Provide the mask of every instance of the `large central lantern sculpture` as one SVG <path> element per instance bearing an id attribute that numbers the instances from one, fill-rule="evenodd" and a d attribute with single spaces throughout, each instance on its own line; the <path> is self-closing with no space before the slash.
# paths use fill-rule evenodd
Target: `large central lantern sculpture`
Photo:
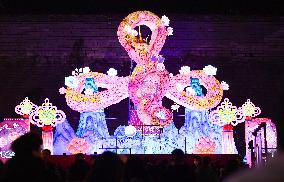
<path id="1" fill-rule="evenodd" d="M 170 125 L 173 120 L 173 116 L 171 111 L 162 106 L 162 98 L 165 96 L 179 104 L 187 108 L 191 108 L 203 110 L 212 108 L 218 105 L 223 96 L 223 90 L 219 81 L 210 73 L 210 67 L 207 71 L 199 70 L 194 70 L 185 72 L 171 77 L 169 73 L 165 68 L 164 63 L 164 58 L 159 54 L 164 44 L 167 37 L 172 34 L 173 30 L 169 25 L 169 19 L 163 15 L 162 19 L 150 12 L 146 11 L 139 11 L 130 14 L 119 25 L 117 34 L 119 41 L 128 53 L 129 57 L 137 63 L 136 67 L 130 76 L 126 77 L 121 77 L 94 72 L 86 71 L 82 70 L 82 73 L 76 74 L 67 78 L 67 89 L 62 88 L 60 93 L 65 95 L 68 106 L 74 110 L 80 112 L 94 112 L 117 103 L 126 98 L 130 97 L 132 101 L 137 108 L 138 118 L 145 124 L 159 125 L 163 127 Z M 207 89 L 207 93 L 204 97 L 196 96 L 193 94 L 187 94 L 183 89 L 189 85 L 191 78 L 198 79 L 203 86 Z M 134 28 L 142 25 L 149 27 L 152 33 L 150 42 L 143 39 Z M 91 88 L 86 88 L 86 83 L 89 81 L 96 87 L 106 88 L 108 90 L 98 92 Z"/>
<path id="2" fill-rule="evenodd" d="M 105 150 L 114 150 L 120 153 L 154 153 L 169 153 L 176 148 L 181 148 L 190 153 L 237 153 L 233 139 L 233 126 L 245 121 L 245 117 L 254 116 L 250 103 L 246 103 L 240 108 L 235 107 L 227 98 L 215 111 L 208 112 L 222 101 L 223 91 L 229 89 L 229 85 L 225 81 L 220 82 L 214 77 L 218 69 L 210 65 L 206 66 L 201 70 L 192 70 L 187 66 L 183 66 L 175 76 L 167 71 L 164 64 L 165 58 L 159 54 L 168 36 L 173 35 L 173 28 L 169 27 L 169 19 L 165 16 L 159 17 L 148 11 L 138 11 L 128 15 L 120 24 L 117 32 L 118 40 L 127 52 L 131 60 L 136 62 L 136 66 L 130 75 L 125 77 L 119 77 L 116 70 L 112 68 L 105 74 L 91 71 L 89 67 L 75 69 L 70 76 L 65 78 L 66 89 L 63 87 L 59 90 L 60 94 L 65 94 L 67 105 L 72 109 L 80 113 L 80 121 L 76 134 L 67 122 L 60 124 L 56 133 L 55 144 L 62 143 L 69 153 L 85 152 L 86 153 L 101 152 Z M 119 126 L 115 131 L 113 136 L 109 135 L 105 118 L 104 109 L 129 97 L 135 106 L 130 112 L 129 126 Z M 179 130 L 173 125 L 173 110 L 177 110 L 181 106 L 185 107 L 185 125 Z M 139 26 L 147 26 L 152 33 L 150 38 L 143 39 Z M 170 111 L 161 104 L 164 96 L 175 102 Z M 161 132 L 147 130 L 144 126 L 154 126 L 159 128 Z M 62 152 L 64 147 L 57 147 Z M 103 91 L 98 90 L 103 87 Z"/>

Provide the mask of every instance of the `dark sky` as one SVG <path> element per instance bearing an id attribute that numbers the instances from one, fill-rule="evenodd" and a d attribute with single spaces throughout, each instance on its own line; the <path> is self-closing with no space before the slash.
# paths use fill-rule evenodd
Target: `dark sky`
<path id="1" fill-rule="evenodd" d="M 161 13 L 165 12 L 170 13 L 179 13 L 202 14 L 250 14 L 275 15 L 284 14 L 284 9 L 281 5 L 281 0 L 265 0 L 267 1 L 259 0 L 115 0 L 117 1 L 109 0 L 80 0 L 82 1 L 74 0 L 56 0 L 58 1 L 50 0 L 0 0 L 0 11 L 5 14 L 48 14 L 52 13 L 61 14 L 94 14 L 102 12 L 130 12 L 138 10 L 146 10 L 153 11 L 157 13 Z"/>

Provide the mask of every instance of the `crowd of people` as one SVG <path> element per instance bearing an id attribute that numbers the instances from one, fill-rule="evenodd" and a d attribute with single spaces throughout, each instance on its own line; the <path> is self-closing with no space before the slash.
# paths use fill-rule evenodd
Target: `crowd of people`
<path id="1" fill-rule="evenodd" d="M 62 182 L 60 181 L 75 182 L 85 181 L 96 182 L 176 182 L 213 182 L 222 181 L 235 172 L 247 167 L 240 162 L 240 160 L 233 158 L 229 160 L 225 166 L 218 166 L 211 162 L 210 157 L 206 156 L 202 158 L 199 155 L 195 156 L 192 164 L 188 164 L 185 159 L 185 155 L 182 150 L 176 149 L 172 152 L 171 159 L 166 159 L 159 162 L 155 160 L 146 158 L 142 159 L 134 155 L 129 155 L 125 160 L 115 153 L 109 152 L 105 152 L 97 156 L 91 164 L 85 160 L 85 154 L 76 154 L 74 163 L 68 168 L 63 168 L 53 163 L 50 159 L 50 151 L 46 149 L 41 150 L 42 140 L 40 136 L 34 133 L 28 133 L 15 140 L 12 144 L 11 148 L 15 152 L 15 156 L 9 160 L 4 164 L 0 162 L 0 181 L 34 181 L 39 182 L 43 181 Z"/>

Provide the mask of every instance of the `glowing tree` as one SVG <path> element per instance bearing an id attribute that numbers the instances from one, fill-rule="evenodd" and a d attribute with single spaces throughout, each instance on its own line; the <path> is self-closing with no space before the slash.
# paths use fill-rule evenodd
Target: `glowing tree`
<path id="1" fill-rule="evenodd" d="M 217 108 L 217 109 L 212 111 L 209 115 L 210 120 L 215 124 L 222 126 L 223 126 L 223 132 L 222 136 L 223 140 L 223 144 L 222 149 L 223 149 L 223 153 L 226 154 L 237 153 L 234 151 L 236 151 L 234 143 L 233 132 L 233 126 L 237 126 L 236 125 L 245 121 L 245 118 L 243 114 L 241 109 L 238 109 L 235 105 L 234 107 L 227 97 L 225 98 L 223 102 Z"/>
<path id="2" fill-rule="evenodd" d="M 43 145 L 44 149 L 49 149 L 53 155 L 53 127 L 54 127 L 59 123 L 63 122 L 66 118 L 66 116 L 64 112 L 60 110 L 57 110 L 57 107 L 52 105 L 52 103 L 50 103 L 48 98 L 47 97 L 41 107 L 40 105 L 35 112 L 31 115 L 30 116 L 30 122 L 35 125 L 42 128 L 42 133 Z"/>
<path id="3" fill-rule="evenodd" d="M 30 127 L 29 116 L 36 111 L 36 110 L 38 106 L 32 103 L 28 98 L 27 96 L 20 104 L 15 107 L 15 112 L 20 115 L 22 115 L 25 121 L 28 125 L 28 129 L 30 132 Z"/>

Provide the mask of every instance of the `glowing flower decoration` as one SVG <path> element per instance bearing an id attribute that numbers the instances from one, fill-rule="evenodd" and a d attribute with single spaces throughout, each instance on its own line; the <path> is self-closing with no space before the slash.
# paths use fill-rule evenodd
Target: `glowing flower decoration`
<path id="1" fill-rule="evenodd" d="M 247 100 L 242 106 L 240 109 L 241 109 L 244 115 L 245 116 L 250 117 L 254 117 L 258 116 L 261 112 L 261 109 L 260 108 L 255 106 L 250 100 L 251 99 L 247 99 Z"/>
<path id="2" fill-rule="evenodd" d="M 221 84 L 222 89 L 225 90 L 229 90 L 229 85 L 224 81 L 222 81 Z"/>
<path id="3" fill-rule="evenodd" d="M 175 103 L 175 104 L 171 106 L 171 108 L 173 111 L 177 111 L 178 113 L 178 109 L 181 107 L 179 105 Z"/>
<path id="4" fill-rule="evenodd" d="M 57 107 L 52 105 L 52 103 L 50 103 L 48 98 L 46 98 L 43 104 L 37 108 L 37 111 L 30 116 L 30 122 L 33 124 L 37 125 L 38 127 L 42 127 L 45 125 L 50 125 L 54 127 L 59 123 L 63 122 L 66 118 L 66 116 L 64 112 L 60 110 L 57 110 Z"/>
<path id="5" fill-rule="evenodd" d="M 74 76 L 67 76 L 69 77 L 65 77 L 65 85 L 68 87 L 73 88 L 73 89 L 78 87 L 79 83 L 79 80 Z"/>
<path id="6" fill-rule="evenodd" d="M 66 93 L 66 89 L 63 87 L 62 86 L 59 90 L 60 95 L 61 94 L 65 94 Z"/>
<path id="7" fill-rule="evenodd" d="M 167 28 L 168 36 L 173 35 L 173 28 L 171 27 L 169 27 Z"/>
<path id="8" fill-rule="evenodd" d="M 182 84 L 178 83 L 176 84 L 176 88 L 178 92 L 182 92 L 184 90 L 184 86 Z"/>
<path id="9" fill-rule="evenodd" d="M 7 142 L 6 138 L 2 137 L 0 137 L 0 148 L 2 148 L 8 144 L 8 140 Z"/>
<path id="10" fill-rule="evenodd" d="M 215 141 L 209 137 L 201 137 L 200 139 L 199 137 L 197 144 L 196 144 L 194 149 L 194 153 L 199 154 L 215 154 L 217 150 L 217 145 Z"/>
<path id="11" fill-rule="evenodd" d="M 162 63 L 158 63 L 157 66 L 157 70 L 160 71 L 164 71 L 165 69 L 165 65 Z"/>
<path id="12" fill-rule="evenodd" d="M 37 107 L 37 105 L 33 104 L 28 98 L 27 96 L 20 104 L 15 107 L 15 111 L 17 114 L 24 115 L 29 115 L 36 111 Z"/>
<path id="13" fill-rule="evenodd" d="M 187 95 L 195 95 L 196 92 L 195 91 L 192 87 L 187 87 L 186 90 Z"/>
<path id="14" fill-rule="evenodd" d="M 209 76 L 217 75 L 216 74 L 217 70 L 218 69 L 211 65 L 207 65 L 209 66 L 205 66 L 203 69 L 203 70 L 205 73 L 206 74 Z"/>
<path id="15" fill-rule="evenodd" d="M 163 15 L 161 19 L 163 25 L 165 26 L 169 26 L 170 21 L 168 17 L 164 15 Z"/>
<path id="16" fill-rule="evenodd" d="M 125 136 L 130 137 L 131 137 L 135 136 L 136 132 L 136 128 L 134 126 L 130 125 L 128 126 L 126 126 L 125 129 Z"/>
<path id="17" fill-rule="evenodd" d="M 83 74 L 89 73 L 90 72 L 90 68 L 88 67 L 84 67 L 82 71 L 83 71 Z"/>
<path id="18" fill-rule="evenodd" d="M 73 138 L 69 144 L 68 143 L 67 149 L 70 153 L 74 154 L 81 153 L 87 153 L 89 151 L 90 147 L 89 143 L 83 138 L 74 138 L 74 140 Z"/>
<path id="19" fill-rule="evenodd" d="M 180 74 L 185 75 L 189 75 L 190 73 L 190 67 L 188 66 L 182 66 L 180 70 L 179 71 Z"/>
<path id="20" fill-rule="evenodd" d="M 216 110 L 212 111 L 209 115 L 210 120 L 215 124 L 222 126 L 229 124 L 231 124 L 234 126 L 242 122 L 244 122 L 245 118 L 242 112 L 242 110 L 238 109 L 237 108 L 237 107 L 232 105 L 228 98 L 225 98 L 223 102 L 222 102 L 220 106 L 218 106 Z"/>
<path id="21" fill-rule="evenodd" d="M 116 76 L 117 74 L 117 70 L 113 68 L 110 68 L 107 72 L 108 75 L 111 76 Z"/>

